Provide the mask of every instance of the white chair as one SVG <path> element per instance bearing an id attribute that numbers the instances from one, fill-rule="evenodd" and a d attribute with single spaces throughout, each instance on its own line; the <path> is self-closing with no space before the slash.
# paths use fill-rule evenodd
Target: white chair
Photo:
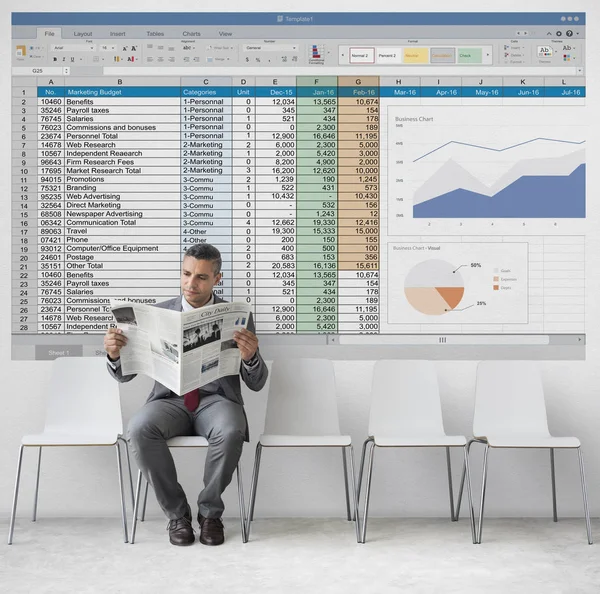
<path id="1" fill-rule="evenodd" d="M 209 444 L 205 437 L 197 436 L 179 436 L 167 440 L 167 447 L 172 448 L 208 448 Z M 247 542 L 245 505 L 244 501 L 241 465 L 238 462 L 237 469 L 237 478 L 238 494 L 240 510 L 240 517 L 242 540 L 243 544 Z M 134 503 L 133 520 L 131 534 L 131 544 L 134 544 L 136 532 L 141 485 L 143 478 L 141 471 L 138 471 L 138 476 Z M 145 480 L 145 488 L 140 521 L 144 521 L 146 508 L 149 483 Z"/>
<path id="2" fill-rule="evenodd" d="M 327 359 L 278 359 L 273 362 L 271 372 L 264 433 L 260 437 L 257 443 L 250 498 L 250 506 L 247 533 L 250 534 L 250 523 L 253 519 L 262 448 L 279 447 L 341 447 L 343 464 L 347 517 L 349 521 L 356 520 L 356 536 L 358 542 L 359 536 L 353 454 L 350 436 L 340 434 L 336 396 L 335 375 L 333 363 Z M 350 510 L 350 498 L 346 454 L 348 450 L 350 458 L 350 485 L 352 487 L 353 515 Z"/>
<path id="3" fill-rule="evenodd" d="M 442 447 L 446 449 L 451 519 L 456 522 L 452 482 L 450 448 L 459 447 L 463 449 L 464 468 L 467 475 L 467 489 L 471 511 L 471 529 L 473 544 L 476 540 L 473 510 L 471 499 L 469 462 L 467 454 L 467 439 L 463 436 L 447 436 L 444 430 L 436 369 L 432 361 L 418 360 L 382 360 L 376 362 L 373 373 L 372 388 L 372 397 L 367 440 L 363 444 L 359 474 L 358 498 L 360 494 L 367 446 L 370 445 L 366 485 L 365 503 L 361 542 L 365 543 L 374 453 L 375 447 Z"/>
<path id="4" fill-rule="evenodd" d="M 554 449 L 576 449 L 578 453 L 583 501 L 586 523 L 588 542 L 593 544 L 586 489 L 584 465 L 580 441 L 574 437 L 554 437 L 549 434 L 545 402 L 541 377 L 537 368 L 531 361 L 483 361 L 477 365 L 476 396 L 473 427 L 474 442 L 485 444 L 481 496 L 478 527 L 478 544 L 481 542 L 488 463 L 488 453 L 490 448 L 546 448 L 550 450 L 552 492 L 553 502 L 553 519 L 557 521 L 556 493 L 554 459 Z M 460 495 L 458 504 L 460 508 Z"/>
<path id="5" fill-rule="evenodd" d="M 46 394 L 46 417 L 43 431 L 38 434 L 26 435 L 22 438 L 19 454 L 8 540 L 8 544 L 12 544 L 24 447 L 38 447 L 37 472 L 32 519 L 36 522 L 42 448 L 61 446 L 114 446 L 116 451 L 124 540 L 128 541 L 121 458 L 119 443 L 124 445 L 128 464 L 132 501 L 133 497 L 129 452 L 127 445 L 122 436 L 123 431 L 119 391 L 119 384 L 108 374 L 105 357 L 63 357 L 55 360 L 52 364 L 52 373 Z"/>

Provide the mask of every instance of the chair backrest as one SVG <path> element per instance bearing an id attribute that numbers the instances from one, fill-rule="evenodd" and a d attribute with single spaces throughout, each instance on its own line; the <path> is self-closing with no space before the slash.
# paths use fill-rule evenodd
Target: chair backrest
<path id="1" fill-rule="evenodd" d="M 473 427 L 473 436 L 480 437 L 502 434 L 549 436 L 543 388 L 540 374 L 536 365 L 529 361 L 482 361 L 477 366 L 476 393 Z"/>
<path id="2" fill-rule="evenodd" d="M 381 360 L 376 362 L 373 372 L 368 436 L 385 436 L 390 437 L 399 436 L 414 437 L 430 435 L 444 435 L 444 431 L 437 375 L 433 362 L 424 360 Z"/>
<path id="3" fill-rule="evenodd" d="M 332 361 L 321 359 L 299 359 L 275 359 L 272 364 L 265 422 L 264 434 L 289 435 L 340 435 L 339 421 L 336 398 L 335 371 Z"/>
<path id="4" fill-rule="evenodd" d="M 56 359 L 53 363 L 51 379 L 47 387 L 46 402 L 46 417 L 45 428 L 57 431 L 64 431 L 91 434 L 106 433 L 123 434 L 123 429 L 119 391 L 119 384 L 108 372 L 105 357 L 63 357 Z"/>

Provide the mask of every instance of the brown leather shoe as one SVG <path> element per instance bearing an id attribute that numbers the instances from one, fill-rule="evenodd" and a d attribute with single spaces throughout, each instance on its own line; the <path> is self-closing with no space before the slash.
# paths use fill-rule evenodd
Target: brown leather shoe
<path id="1" fill-rule="evenodd" d="M 207 518 L 199 513 L 198 516 L 198 520 L 201 530 L 199 540 L 202 544 L 213 546 L 223 544 L 224 540 L 224 528 L 222 520 L 219 518 Z"/>
<path id="2" fill-rule="evenodd" d="M 188 506 L 188 510 L 183 517 L 170 521 L 167 527 L 169 534 L 169 539 L 171 544 L 179 546 L 188 546 L 194 543 L 195 539 L 194 532 L 192 526 L 192 520 L 191 511 Z"/>

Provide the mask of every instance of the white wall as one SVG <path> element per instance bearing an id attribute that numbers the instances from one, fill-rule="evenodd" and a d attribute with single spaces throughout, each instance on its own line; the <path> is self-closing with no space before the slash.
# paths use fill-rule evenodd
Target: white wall
<path id="1" fill-rule="evenodd" d="M 264 450 L 256 510 L 256 516 L 343 516 L 345 512 L 341 455 L 338 450 Z M 116 516 L 119 511 L 115 452 L 112 448 L 45 448 L 43 458 L 39 505 L 39 516 Z M 376 451 L 371 508 L 372 515 L 445 516 L 449 512 L 444 450 L 404 450 Z M 541 364 L 544 374 L 550 431 L 556 435 L 577 435 L 582 441 L 587 469 L 589 494 L 592 514 L 600 515 L 600 401 L 596 396 L 597 374 L 589 362 Z M 549 516 L 552 509 L 550 484 L 549 455 L 547 451 L 497 450 L 490 453 L 489 488 L 485 507 L 489 516 Z M 50 363 L 12 362 L 13 378 L 7 382 L 4 441 L 1 457 L 0 494 L 0 515 L 9 515 L 19 440 L 22 434 L 40 429 L 43 423 L 44 384 L 50 369 Z M 373 363 L 365 362 L 335 362 L 341 431 L 352 436 L 357 464 L 362 442 L 366 436 L 370 398 L 370 380 Z M 440 378 L 445 429 L 450 434 L 470 434 L 474 396 L 475 362 L 451 362 L 436 363 Z M 579 516 L 582 509 L 576 452 L 557 452 L 556 459 L 559 516 Z M 255 445 L 264 425 L 268 384 L 260 393 L 244 392 L 251 431 L 251 443 L 245 445 L 242 461 L 247 496 L 250 482 Z M 175 452 L 180 480 L 193 506 L 201 483 L 204 453 L 191 451 Z M 144 401 L 151 385 L 149 378 L 141 377 L 121 387 L 123 413 L 126 421 Z M 36 452 L 26 449 L 21 488 L 21 514 L 29 515 L 33 498 Z M 476 491 L 481 476 L 480 451 L 475 444 L 473 454 L 473 484 Z M 235 486 L 226 491 L 226 515 L 238 513 Z M 453 455 L 455 483 L 459 481 L 462 459 L 457 450 Z M 149 497 L 148 512 L 150 516 L 162 514 L 153 497 Z M 22 397 L 11 396 L 19 391 L 20 384 Z"/>
<path id="2" fill-rule="evenodd" d="M 600 421 L 599 376 L 600 347 L 598 298 L 600 294 L 599 243 L 597 231 L 587 241 L 587 360 L 583 362 L 542 362 L 550 429 L 554 435 L 576 435 L 581 439 L 587 468 L 589 497 L 593 515 L 600 515 Z M 340 452 L 311 450 L 264 452 L 256 511 L 256 516 L 344 516 L 345 509 Z M 119 510 L 115 452 L 109 448 L 48 449 L 44 452 L 39 505 L 39 516 L 118 516 Z M 0 518 L 10 514 L 18 448 L 22 434 L 36 432 L 42 428 L 44 393 L 51 363 L 10 361 L 10 287 L 7 281 L 0 289 L 0 300 L 5 314 L 1 319 L 0 360 L 2 364 L 2 394 L 0 452 Z M 377 451 L 374 474 L 371 510 L 372 515 L 448 516 L 448 498 L 444 450 Z M 552 507 L 548 455 L 545 451 L 492 451 L 486 509 L 489 516 L 550 516 Z M 336 362 L 341 429 L 352 436 L 357 460 L 367 431 L 371 362 Z M 450 361 L 436 363 L 440 378 L 446 432 L 470 435 L 474 394 L 475 361 Z M 598 56 L 593 51 L 600 29 L 599 11 L 594 0 L 568 2 L 569 10 L 588 10 L 588 68 L 587 73 L 588 111 L 591 121 L 588 161 L 598 164 L 598 110 L 600 93 Z M 576 453 L 560 452 L 556 455 L 559 516 L 580 516 L 582 508 Z M 48 4 L 42 0 L 11 1 L 0 17 L 8 41 L 1 46 L 3 88 L 2 125 L 8 135 L 10 85 L 8 37 L 10 10 L 48 10 Z M 10 174 L 9 143 L 3 143 L 2 182 L 4 201 L 0 222 L 1 253 L 0 272 L 5 280 L 10 278 Z M 246 495 L 249 488 L 255 442 L 262 429 L 266 402 L 266 391 L 245 394 L 252 439 L 243 452 Z M 103 3 L 54 0 L 51 10 L 165 10 L 165 4 L 157 0 L 133 1 L 125 6 L 112 0 Z M 191 452 L 176 453 L 180 480 L 193 504 L 200 486 L 203 454 Z M 482 10 L 481 0 L 442 1 L 432 0 L 408 6 L 376 1 L 378 10 Z M 125 423 L 144 401 L 152 381 L 140 377 L 121 389 Z M 26 451 L 22 479 L 19 515 L 30 514 L 35 476 L 35 453 Z M 507 0 L 500 6 L 496 2 L 485 5 L 488 10 L 565 10 L 564 0 Z M 598 229 L 598 168 L 588 168 L 588 220 Z M 330 0 L 326 4 L 309 2 L 303 10 L 364 10 L 364 3 Z M 297 3 L 262 1 L 259 8 L 284 12 L 298 9 Z M 235 487 L 226 491 L 226 515 L 238 514 Z M 172 10 L 200 10 L 198 2 L 178 0 L 167 7 Z M 473 487 L 480 485 L 481 468 L 479 451 L 474 451 Z M 234 0 L 226 4 L 230 10 L 247 10 L 247 4 Z M 149 497 L 148 515 L 161 514 L 153 497 Z M 460 456 L 455 451 L 454 480 L 460 477 Z"/>

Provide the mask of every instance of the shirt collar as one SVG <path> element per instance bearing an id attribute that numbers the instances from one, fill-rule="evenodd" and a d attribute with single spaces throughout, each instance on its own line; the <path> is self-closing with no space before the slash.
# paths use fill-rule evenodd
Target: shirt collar
<path id="1" fill-rule="evenodd" d="M 182 295 L 182 300 L 181 304 L 182 308 L 182 312 L 186 312 L 195 309 L 192 305 L 189 304 L 185 298 L 186 297 Z M 214 304 L 214 292 L 211 296 L 210 300 L 205 304 L 205 306 Z"/>

